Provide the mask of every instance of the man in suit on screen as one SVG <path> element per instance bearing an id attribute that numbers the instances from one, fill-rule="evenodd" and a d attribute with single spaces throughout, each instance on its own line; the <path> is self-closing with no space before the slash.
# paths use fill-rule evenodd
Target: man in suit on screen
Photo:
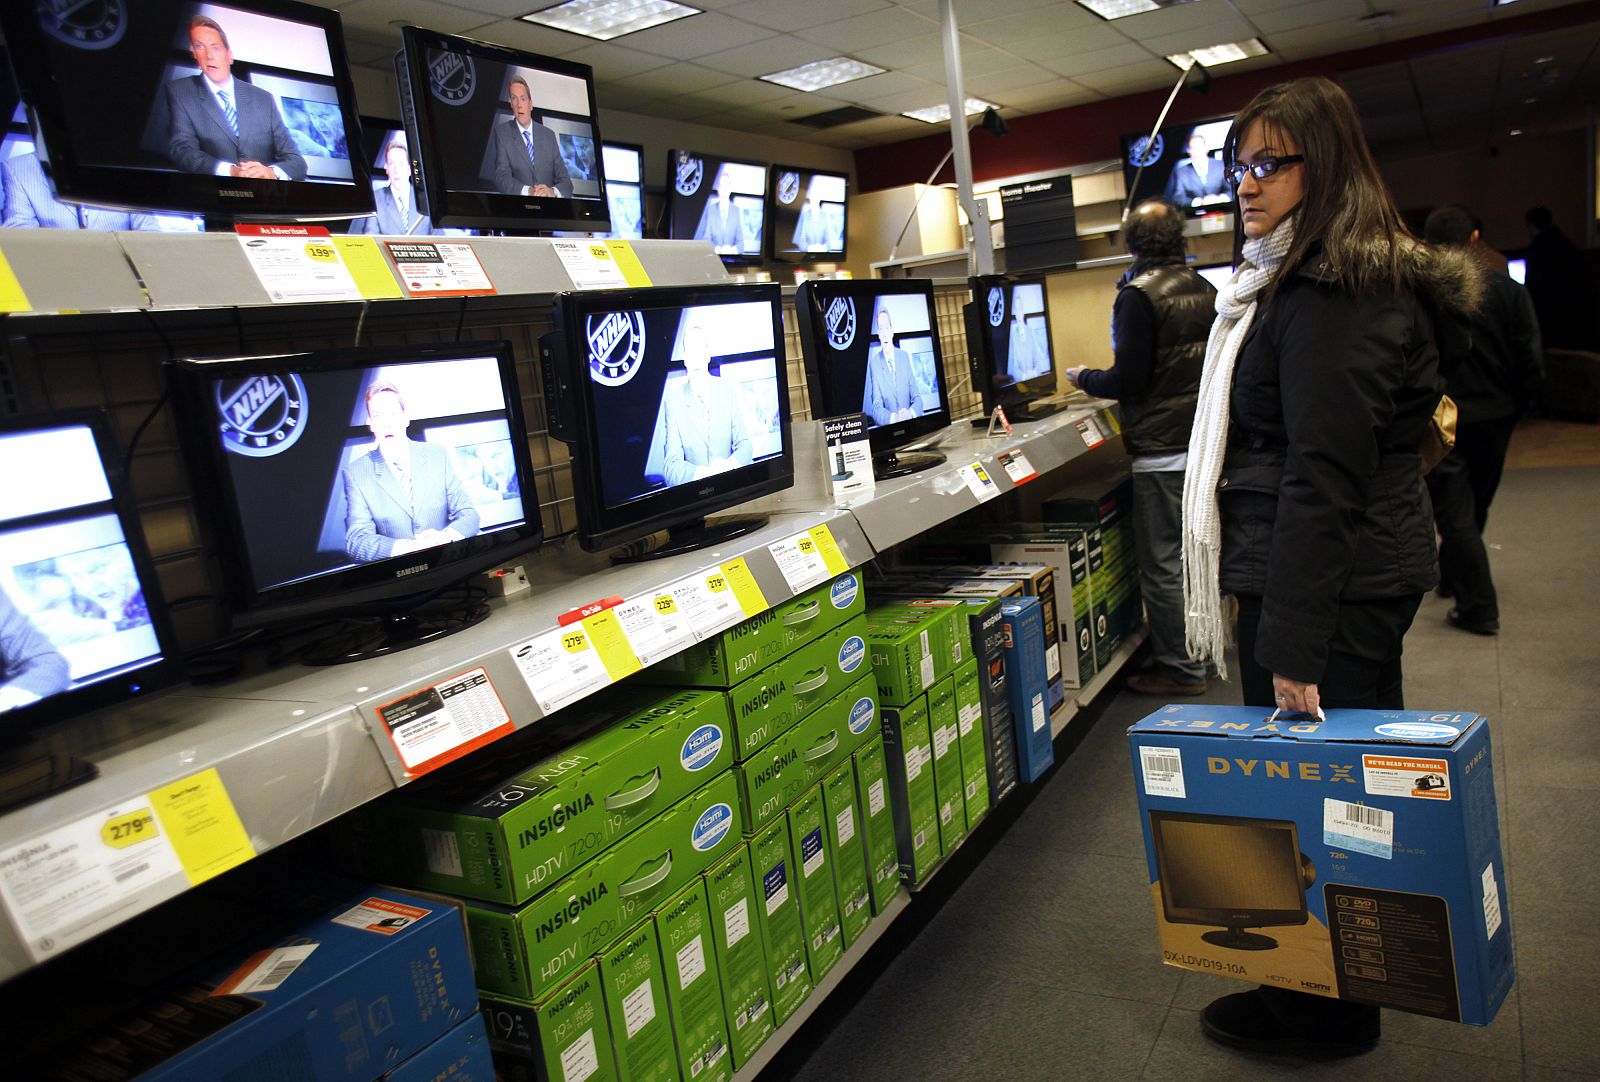
<path id="1" fill-rule="evenodd" d="M 554 131 L 532 119 L 532 97 L 527 80 L 517 74 L 510 81 L 506 98 L 513 114 L 511 119 L 497 123 L 492 130 L 493 174 L 496 190 L 504 194 L 543 197 L 571 198 L 572 184 Z"/>
<path id="2" fill-rule="evenodd" d="M 879 309 L 876 322 L 879 339 L 869 350 L 863 409 L 878 426 L 918 417 L 916 383 L 909 354 L 894 344 L 894 334 L 891 317 L 887 309 Z"/>
<path id="3" fill-rule="evenodd" d="M 1165 193 L 1165 201 L 1184 208 L 1223 202 L 1224 190 L 1223 162 L 1209 156 L 1209 148 L 1204 135 L 1193 133 L 1187 143 L 1188 156 L 1175 165 L 1169 178 Z"/>
<path id="4" fill-rule="evenodd" d="M 664 389 L 662 409 L 663 451 L 663 476 L 668 485 L 682 484 L 749 464 L 752 460 L 752 442 L 746 430 L 736 393 L 727 381 L 710 373 L 711 350 L 708 329 L 696 320 L 685 327 L 681 338 L 686 377 L 669 381 Z"/>
<path id="5" fill-rule="evenodd" d="M 477 535 L 481 518 L 456 474 L 444 448 L 407 438 L 409 419 L 403 397 L 395 384 L 378 379 L 368 386 L 365 397 L 368 423 L 376 444 L 373 450 L 345 466 L 342 472 L 346 506 L 346 552 L 357 562 L 370 562 L 410 553 Z"/>
<path id="6" fill-rule="evenodd" d="M 86 206 L 74 206 L 58 202 L 36 154 L 28 153 L 12 157 L 0 163 L 0 188 L 4 194 L 2 226 L 10 228 L 38 228 L 112 230 L 158 230 L 160 226 L 152 215 L 134 214 Z"/>
<path id="7" fill-rule="evenodd" d="M 304 180 L 307 175 L 307 163 L 296 147 L 272 94 L 232 76 L 233 56 L 225 32 L 213 18 L 198 14 L 190 20 L 189 35 L 192 55 L 202 74 L 172 80 L 165 89 L 171 124 L 168 154 L 174 166 L 183 172 L 259 179 Z"/>
<path id="8" fill-rule="evenodd" d="M 715 184 L 715 194 L 707 203 L 693 239 L 709 241 L 718 255 L 735 255 L 740 253 L 743 245 L 742 212 L 732 199 L 732 177 L 729 168 L 725 165 L 719 169 Z"/>
<path id="9" fill-rule="evenodd" d="M 396 137 L 390 141 L 385 152 L 385 165 L 388 182 L 374 191 L 376 217 L 356 219 L 351 229 L 351 233 L 386 235 L 430 235 L 434 231 L 430 220 L 419 212 L 411 179 L 409 151 L 404 139 Z"/>

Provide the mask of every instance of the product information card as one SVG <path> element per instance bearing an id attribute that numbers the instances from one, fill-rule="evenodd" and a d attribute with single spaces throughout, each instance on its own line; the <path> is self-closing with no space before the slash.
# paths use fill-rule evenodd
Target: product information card
<path id="1" fill-rule="evenodd" d="M 821 420 L 825 439 L 826 469 L 835 499 L 856 494 L 870 494 L 874 487 L 870 440 L 868 434 L 868 420 L 863 413 Z"/>

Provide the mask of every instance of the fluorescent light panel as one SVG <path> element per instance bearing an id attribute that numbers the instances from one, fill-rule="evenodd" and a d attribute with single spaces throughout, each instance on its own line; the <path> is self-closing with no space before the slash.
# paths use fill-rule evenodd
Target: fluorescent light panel
<path id="1" fill-rule="evenodd" d="M 1192 0 L 1077 0 L 1078 4 L 1102 18 L 1108 20 L 1113 20 L 1136 14 L 1145 13 L 1194 1 Z"/>
<path id="2" fill-rule="evenodd" d="M 1252 38 L 1241 42 L 1227 43 L 1201 48 L 1188 52 L 1167 55 L 1167 60 L 1185 71 L 1197 62 L 1208 68 L 1256 56 L 1268 55 L 1269 50 L 1258 38 Z"/>
<path id="3" fill-rule="evenodd" d="M 760 76 L 761 80 L 806 92 L 810 92 L 873 75 L 884 74 L 886 69 L 845 57 L 838 57 L 813 62 L 770 74 Z"/>
<path id="4" fill-rule="evenodd" d="M 905 112 L 900 115 L 927 123 L 934 124 L 947 122 L 950 116 L 948 103 L 941 104 Z M 991 103 L 975 98 L 967 98 L 964 107 L 965 115 L 969 116 L 981 113 L 985 110 L 995 106 Z"/>
<path id="5" fill-rule="evenodd" d="M 702 13 L 701 9 L 668 0 L 568 0 L 563 3 L 521 16 L 522 20 L 604 41 Z"/>

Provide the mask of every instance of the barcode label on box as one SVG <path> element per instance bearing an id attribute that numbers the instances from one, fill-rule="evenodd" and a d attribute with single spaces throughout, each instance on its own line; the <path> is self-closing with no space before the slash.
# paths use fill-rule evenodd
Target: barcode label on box
<path id="1" fill-rule="evenodd" d="M 464 873 L 455 832 L 423 827 L 421 832 L 429 871 L 434 874 L 461 878 Z"/>
<path id="2" fill-rule="evenodd" d="M 244 995 L 277 990 L 317 948 L 317 944 L 311 943 L 279 948 L 256 955 L 231 977 L 218 986 L 212 995 Z"/>
<path id="3" fill-rule="evenodd" d="M 1186 799 L 1181 753 L 1178 748 L 1140 746 L 1140 755 L 1144 789 L 1147 796 L 1159 796 L 1180 799 Z"/>
<path id="4" fill-rule="evenodd" d="M 1394 813 L 1381 808 L 1324 798 L 1324 844 L 1334 848 L 1352 850 L 1383 859 L 1393 859 Z"/>
<path id="5" fill-rule="evenodd" d="M 1486 938 L 1492 939 L 1503 924 L 1498 889 L 1492 861 L 1484 870 L 1481 877 L 1483 889 L 1483 904 L 1486 927 Z"/>

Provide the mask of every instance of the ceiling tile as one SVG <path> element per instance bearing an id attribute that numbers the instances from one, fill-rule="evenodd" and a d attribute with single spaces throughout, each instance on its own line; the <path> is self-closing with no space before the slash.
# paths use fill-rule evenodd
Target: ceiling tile
<path id="1" fill-rule="evenodd" d="M 577 50 L 566 52 L 563 57 L 578 63 L 590 65 L 594 70 L 596 78 L 601 80 L 618 79 L 656 69 L 671 63 L 668 59 L 611 43 L 596 43 Z"/>
<path id="2" fill-rule="evenodd" d="M 739 80 L 695 92 L 698 97 L 720 103 L 723 109 L 739 107 L 749 108 L 761 103 L 784 99 L 791 99 L 796 92 L 792 89 L 754 79 L 739 79 Z"/>
<path id="3" fill-rule="evenodd" d="M 1098 91 L 1065 80 L 1047 87 L 1029 88 L 1009 95 L 1015 109 L 1030 113 L 1042 112 L 1084 104 L 1101 99 L 1105 96 Z"/>
<path id="4" fill-rule="evenodd" d="M 1044 58 L 1038 58 L 1041 64 L 1051 70 L 1076 78 L 1083 74 L 1120 68 L 1130 64 L 1146 63 L 1156 59 L 1150 51 L 1139 45 L 1129 44 L 1094 52 L 1065 57 L 1053 62 Z"/>
<path id="5" fill-rule="evenodd" d="M 1042 83 L 1062 82 L 1064 77 L 1036 65 L 1020 62 L 1014 66 L 996 73 L 974 76 L 964 79 L 965 86 L 968 92 L 981 97 L 997 95 L 1013 90 L 1035 87 Z"/>
<path id="6" fill-rule="evenodd" d="M 889 0 L 771 0 L 740 0 L 725 10 L 727 14 L 777 31 L 790 32 L 818 26 L 889 7 Z"/>
<path id="7" fill-rule="evenodd" d="M 1181 30 L 1174 33 L 1141 36 L 1138 40 L 1151 52 L 1162 57 L 1180 52 L 1248 39 L 1255 35 L 1250 25 L 1237 18 L 1222 18 L 1201 27 Z"/>
<path id="8" fill-rule="evenodd" d="M 338 7 L 344 28 L 388 33 L 394 35 L 396 48 L 399 43 L 398 25 L 415 25 L 449 34 L 458 34 L 493 20 L 481 13 L 466 11 L 429 0 L 349 0 Z"/>
<path id="9" fill-rule="evenodd" d="M 510 19 L 478 27 L 473 33 L 474 37 L 510 48 L 561 57 L 595 42 L 584 37 L 515 19 Z"/>
<path id="10" fill-rule="evenodd" d="M 381 35 L 368 33 L 345 31 L 345 45 L 347 57 L 351 63 L 358 65 L 379 64 L 388 67 L 392 72 L 392 58 L 401 46 L 398 35 Z"/>
<path id="11" fill-rule="evenodd" d="M 1268 46 L 1288 60 L 1301 60 L 1380 44 L 1382 39 L 1377 32 L 1359 27 L 1341 31 L 1339 27 L 1346 24 L 1327 24 L 1327 25 L 1276 33 L 1267 40 Z"/>
<path id="12" fill-rule="evenodd" d="M 659 99 L 645 107 L 641 107 L 638 111 L 646 115 L 665 119 L 684 120 L 707 112 L 706 104 L 690 97 L 669 99 Z"/>
<path id="13" fill-rule="evenodd" d="M 1346 24 L 1346 28 L 1360 18 L 1368 14 L 1370 9 L 1366 0 L 1313 0 L 1308 3 L 1296 3 L 1291 6 L 1271 8 L 1255 13 L 1246 13 L 1250 23 L 1263 34 L 1269 35 L 1284 31 L 1340 23 Z"/>
<path id="14" fill-rule="evenodd" d="M 1062 1 L 1048 7 L 1014 14 L 997 11 L 990 12 L 986 7 L 982 21 L 964 21 L 959 24 L 962 31 L 977 38 L 1002 44 L 1012 41 L 1075 33 L 1084 33 L 1106 44 L 1116 44 L 1127 40 L 1114 26 L 1074 3 Z"/>
<path id="15" fill-rule="evenodd" d="M 746 86 L 746 81 L 719 71 L 693 64 L 671 64 L 640 74 L 609 82 L 606 89 L 619 88 L 669 95 L 693 93 L 735 82 Z"/>
<path id="16" fill-rule="evenodd" d="M 1074 80 L 1086 87 L 1108 94 L 1120 94 L 1171 86 L 1177 80 L 1178 70 L 1171 64 L 1165 61 L 1144 61 L 1099 71 L 1075 75 Z"/>
<path id="17" fill-rule="evenodd" d="M 707 12 L 630 34 L 615 40 L 637 50 L 678 59 L 691 59 L 753 43 L 774 36 L 771 30 L 718 13 Z"/>
<path id="18" fill-rule="evenodd" d="M 1141 41 L 1154 37 L 1190 30 L 1203 29 L 1207 26 L 1236 19 L 1229 0 L 1197 0 L 1197 2 L 1181 4 L 1156 11 L 1115 19 L 1111 24 L 1131 39 Z"/>
<path id="19" fill-rule="evenodd" d="M 865 78 L 827 88 L 830 94 L 847 98 L 853 101 L 868 102 L 891 96 L 909 93 L 925 95 L 931 91 L 937 93 L 942 91 L 942 80 L 937 84 L 925 79 L 902 72 L 888 72 L 884 74 Z"/>
<path id="20" fill-rule="evenodd" d="M 891 43 L 937 31 L 938 23 L 900 8 L 888 8 L 800 31 L 798 36 L 806 40 L 826 45 L 839 51 L 858 55 L 861 49 Z"/>
<path id="21" fill-rule="evenodd" d="M 753 77 L 778 71 L 836 55 L 834 50 L 818 44 L 800 41 L 791 37 L 774 37 L 748 45 L 699 58 L 702 65 L 738 76 Z"/>
<path id="22" fill-rule="evenodd" d="M 857 99 L 861 105 L 882 112 L 896 114 L 911 110 L 925 107 L 945 100 L 944 87 L 927 84 L 921 89 L 904 91 L 872 99 Z"/>
<path id="23" fill-rule="evenodd" d="M 961 68 L 964 78 L 996 73 L 1015 67 L 1025 62 L 1012 53 L 982 46 L 961 49 Z M 943 86 L 946 80 L 942 51 L 934 61 L 910 66 L 904 70 Z"/>
<path id="24" fill-rule="evenodd" d="M 1094 20 L 1091 25 L 1048 31 L 1040 31 L 1030 27 L 1028 15 L 1013 18 L 993 20 L 967 29 L 971 36 L 1007 48 L 1017 49 L 1021 46 L 1032 46 L 1034 50 L 1045 48 L 1066 55 L 1125 45 L 1130 40 L 1106 23 Z"/>
<path id="25" fill-rule="evenodd" d="M 867 47 L 853 47 L 848 51 L 850 56 L 893 70 L 906 70 L 916 65 L 942 61 L 942 37 L 937 33 L 926 33 L 890 43 Z"/>

